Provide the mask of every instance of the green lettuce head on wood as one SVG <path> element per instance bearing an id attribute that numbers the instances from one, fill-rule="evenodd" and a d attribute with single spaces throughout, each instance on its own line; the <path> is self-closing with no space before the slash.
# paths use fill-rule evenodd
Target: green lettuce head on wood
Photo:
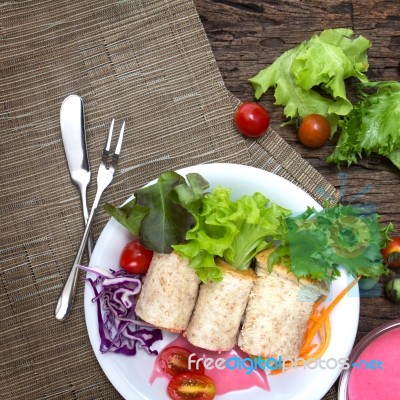
<path id="1" fill-rule="evenodd" d="M 326 116 L 330 122 L 332 135 L 336 132 L 339 118 L 348 114 L 353 107 L 346 94 L 345 80 L 351 77 L 355 77 L 361 82 L 367 82 L 368 80 L 364 73 L 368 68 L 367 50 L 371 46 L 371 42 L 361 35 L 354 39 L 354 30 L 342 28 L 325 30 L 319 35 L 315 35 L 310 39 L 285 52 L 268 67 L 262 70 L 249 80 L 253 87 L 255 98 L 259 99 L 268 89 L 274 88 L 275 104 L 284 106 L 284 115 L 289 119 L 288 124 L 299 118 L 303 118 L 310 114 L 320 114 Z"/>

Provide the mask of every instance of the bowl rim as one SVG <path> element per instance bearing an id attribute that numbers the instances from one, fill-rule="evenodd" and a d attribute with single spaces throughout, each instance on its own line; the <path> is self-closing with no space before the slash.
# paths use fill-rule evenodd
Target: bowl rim
<path id="1" fill-rule="evenodd" d="M 383 324 L 375 328 L 364 336 L 356 345 L 351 352 L 347 362 L 350 364 L 350 368 L 347 369 L 342 372 L 339 379 L 338 392 L 338 400 L 350 400 L 348 396 L 348 385 L 350 376 L 353 368 L 352 363 L 356 361 L 363 351 L 374 341 L 379 337 L 388 332 L 392 330 L 400 328 L 400 319 L 394 319 Z"/>

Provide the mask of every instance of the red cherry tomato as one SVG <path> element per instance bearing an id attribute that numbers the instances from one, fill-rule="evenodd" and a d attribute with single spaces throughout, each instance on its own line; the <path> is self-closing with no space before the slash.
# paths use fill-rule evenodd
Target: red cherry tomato
<path id="1" fill-rule="evenodd" d="M 254 102 L 245 102 L 240 105 L 235 114 L 234 118 L 234 122 L 236 126 L 240 132 L 247 136 L 254 137 L 258 137 L 265 133 L 269 126 L 270 122 L 269 114 L 266 109 L 259 104 Z"/>
<path id="2" fill-rule="evenodd" d="M 215 384 L 213 380 L 205 375 L 188 373 L 182 373 L 172 378 L 168 385 L 167 390 L 170 397 L 174 400 L 210 400 L 214 399 L 216 392 Z"/>
<path id="3" fill-rule="evenodd" d="M 304 146 L 311 148 L 318 148 L 324 145 L 330 136 L 331 130 L 330 124 L 326 117 L 322 115 L 316 114 L 310 114 L 302 120 L 301 124 L 298 131 L 298 135 L 299 139 Z"/>
<path id="4" fill-rule="evenodd" d="M 158 360 L 160 367 L 167 373 L 172 376 L 175 376 L 182 373 L 190 372 L 198 374 L 204 374 L 205 371 L 204 366 L 200 360 L 187 349 L 176 346 L 172 346 L 164 349 L 159 355 Z"/>
<path id="5" fill-rule="evenodd" d="M 400 236 L 396 236 L 391 238 L 392 239 L 382 251 L 382 255 L 384 259 L 384 261 L 387 265 L 389 267 L 400 267 Z"/>
<path id="6" fill-rule="evenodd" d="M 125 270 L 131 273 L 136 274 L 142 274 L 146 273 L 148 269 L 154 252 L 150 250 L 141 245 L 139 239 L 135 239 L 127 244 L 124 248 L 121 254 L 120 259 L 120 266 Z"/>

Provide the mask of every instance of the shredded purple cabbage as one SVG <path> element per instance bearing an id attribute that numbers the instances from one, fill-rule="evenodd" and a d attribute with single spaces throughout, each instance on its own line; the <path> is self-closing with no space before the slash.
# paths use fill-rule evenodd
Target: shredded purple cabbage
<path id="1" fill-rule="evenodd" d="M 110 352 L 121 353 L 127 355 L 136 355 L 137 347 L 144 348 L 151 354 L 158 355 L 157 351 L 151 348 L 155 341 L 162 340 L 162 332 L 151 325 L 138 319 L 135 313 L 135 296 L 140 292 L 142 283 L 139 275 L 134 275 L 124 271 L 112 271 L 108 272 L 100 268 L 93 267 L 79 266 L 80 269 L 97 274 L 97 279 L 87 278 L 93 289 L 95 295 L 91 302 L 96 302 L 97 306 L 97 312 L 99 333 L 101 341 L 99 350 L 103 353 Z"/>

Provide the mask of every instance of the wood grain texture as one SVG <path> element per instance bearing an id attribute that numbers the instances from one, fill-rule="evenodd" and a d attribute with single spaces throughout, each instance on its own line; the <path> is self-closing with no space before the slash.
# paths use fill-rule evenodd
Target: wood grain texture
<path id="1" fill-rule="evenodd" d="M 371 81 L 382 80 L 400 80 L 399 56 L 400 50 L 400 3 L 396 0 L 387 1 L 367 0 L 342 1 L 296 0 L 274 1 L 240 0 L 194 0 L 227 88 L 236 96 L 243 101 L 253 100 L 253 91 L 248 79 L 273 62 L 280 54 L 325 29 L 343 27 L 352 28 L 357 35 L 362 34 L 372 42 L 372 46 L 368 52 L 370 66 L 367 75 Z M 270 112 L 272 125 L 282 137 L 332 184 L 343 191 L 345 201 L 361 203 L 374 208 L 382 217 L 382 222 L 392 221 L 400 234 L 399 191 L 400 171 L 384 158 L 379 156 L 372 156 L 349 167 L 338 168 L 325 162 L 326 157 L 333 151 L 337 138 L 319 150 L 308 150 L 298 142 L 294 127 L 279 127 L 283 120 L 282 107 L 274 105 L 273 91 L 269 91 L 259 100 Z M 374 328 L 391 319 L 400 318 L 400 307 L 385 298 L 381 288 L 381 297 L 361 297 L 361 310 L 357 341 Z M 348 94 L 352 100 L 355 95 L 355 88 L 349 87 Z M 386 281 L 382 278 L 381 285 Z"/>

